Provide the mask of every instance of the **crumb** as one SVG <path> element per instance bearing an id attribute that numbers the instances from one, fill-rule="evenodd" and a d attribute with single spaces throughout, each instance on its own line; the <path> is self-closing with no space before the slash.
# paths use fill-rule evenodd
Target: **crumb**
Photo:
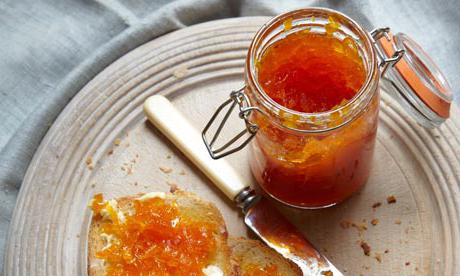
<path id="1" fill-rule="evenodd" d="M 410 265 L 410 262 L 406 262 L 405 265 L 408 266 Z"/>
<path id="2" fill-rule="evenodd" d="M 389 250 L 387 248 L 384 252 L 385 254 L 389 253 Z"/>
<path id="3" fill-rule="evenodd" d="M 320 273 L 322 274 L 320 275 L 329 276 L 333 276 L 333 273 L 330 271 L 324 271 Z"/>
<path id="4" fill-rule="evenodd" d="M 352 223 L 350 221 L 346 220 L 342 220 L 341 222 L 340 220 L 340 227 L 343 229 L 348 229 L 351 225 Z"/>
<path id="5" fill-rule="evenodd" d="M 92 170 L 93 168 L 93 160 L 91 156 L 88 156 L 86 160 L 86 164 L 88 168 L 88 169 Z"/>
<path id="6" fill-rule="evenodd" d="M 180 78 L 181 78 L 185 77 L 188 73 L 188 68 L 184 66 L 182 66 L 178 68 L 173 72 L 173 76 L 179 79 Z"/>
<path id="7" fill-rule="evenodd" d="M 96 186 L 94 182 L 91 186 L 91 188 L 96 188 L 94 187 Z"/>
<path id="8" fill-rule="evenodd" d="M 138 158 L 140 157 L 139 154 L 136 154 L 135 157 Z"/>
<path id="9" fill-rule="evenodd" d="M 394 223 L 398 225 L 400 225 L 402 223 L 401 220 L 397 219 L 397 221 L 396 219 Z"/>
<path id="10" fill-rule="evenodd" d="M 364 274 L 360 273 L 359 276 L 364 276 Z"/>
<path id="11" fill-rule="evenodd" d="M 115 150 L 111 149 L 107 152 L 107 155 L 112 155 L 114 151 Z"/>
<path id="12" fill-rule="evenodd" d="M 172 172 L 172 168 L 160 166 L 159 169 L 164 173 L 168 174 Z"/>
<path id="13" fill-rule="evenodd" d="M 380 264 L 382 261 L 381 254 L 377 253 L 376 252 L 374 257 Z"/>
<path id="14" fill-rule="evenodd" d="M 363 219 L 362 222 L 365 223 L 368 221 L 365 219 Z"/>
<path id="15" fill-rule="evenodd" d="M 146 189 L 150 188 L 149 187 L 145 185 L 144 188 Z"/>
<path id="16" fill-rule="evenodd" d="M 133 174 L 134 168 L 134 163 L 132 162 L 130 163 L 123 163 L 123 167 L 122 165 L 121 170 L 126 172 L 128 174 L 126 175 L 130 175 Z"/>
<path id="17" fill-rule="evenodd" d="M 371 249 L 369 245 L 364 241 L 361 241 L 360 245 L 363 250 L 363 252 L 366 256 L 370 256 L 370 253 Z"/>
<path id="18" fill-rule="evenodd" d="M 415 267 L 415 271 L 418 271 L 418 267 Z"/>
<path id="19" fill-rule="evenodd" d="M 379 223 L 379 220 L 377 219 L 372 219 L 371 222 L 372 225 L 375 226 Z"/>
<path id="20" fill-rule="evenodd" d="M 186 172 L 183 170 L 181 170 L 179 174 L 182 175 L 186 175 Z"/>
<path id="21" fill-rule="evenodd" d="M 114 141 L 114 145 L 117 146 L 119 146 L 121 143 L 121 139 L 120 138 L 116 138 Z"/>
<path id="22" fill-rule="evenodd" d="M 167 159 L 171 159 L 173 157 L 171 155 L 167 155 L 166 157 Z"/>
<path id="23" fill-rule="evenodd" d="M 75 236 L 78 238 L 80 238 L 80 235 L 78 234 Z"/>
<path id="24" fill-rule="evenodd" d="M 179 190 L 178 185 L 174 183 L 173 183 L 171 184 L 170 185 L 170 193 L 174 193 Z"/>
<path id="25" fill-rule="evenodd" d="M 134 186 L 138 186 L 138 182 L 134 182 Z"/>
<path id="26" fill-rule="evenodd" d="M 360 232 L 364 231 L 368 229 L 366 225 L 365 224 L 361 224 L 351 223 L 351 226 L 355 228 Z"/>
<path id="27" fill-rule="evenodd" d="M 377 202 L 373 204 L 372 207 L 374 209 L 375 209 L 381 206 L 381 202 Z"/>
<path id="28" fill-rule="evenodd" d="M 391 195 L 392 196 L 388 196 L 387 199 L 387 203 L 390 204 L 396 203 L 396 199 L 395 196 Z"/>

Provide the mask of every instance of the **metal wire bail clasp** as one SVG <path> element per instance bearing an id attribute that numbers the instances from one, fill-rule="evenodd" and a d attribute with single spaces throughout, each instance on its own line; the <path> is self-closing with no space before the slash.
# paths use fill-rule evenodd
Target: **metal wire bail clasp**
<path id="1" fill-rule="evenodd" d="M 246 146 L 254 137 L 259 128 L 257 124 L 250 122 L 249 117 L 253 110 L 258 110 L 258 108 L 250 106 L 250 102 L 246 94 L 244 93 L 245 87 L 243 87 L 236 91 L 232 91 L 229 99 L 219 106 L 203 130 L 202 135 L 203 140 L 209 153 L 213 159 L 218 159 L 240 150 Z M 223 145 L 217 148 L 213 147 L 219 136 L 229 117 L 237 105 L 239 109 L 239 117 L 245 121 L 245 129 L 240 132 L 230 140 Z M 223 118 L 212 137 L 210 143 L 208 140 L 206 134 L 218 116 L 227 106 L 229 106 Z M 250 135 L 238 145 L 230 149 L 231 145 L 238 142 L 247 132 Z"/>
<path id="2" fill-rule="evenodd" d="M 383 77 L 385 74 L 390 65 L 393 66 L 403 57 L 405 53 L 405 49 L 396 49 L 392 57 L 387 57 L 380 47 L 378 45 L 377 41 L 383 37 L 388 41 L 392 41 L 389 35 L 390 31 L 390 27 L 385 27 L 383 28 L 378 28 L 371 31 L 371 35 L 373 39 L 374 47 L 380 59 L 379 67 L 381 68 L 381 76 Z"/>

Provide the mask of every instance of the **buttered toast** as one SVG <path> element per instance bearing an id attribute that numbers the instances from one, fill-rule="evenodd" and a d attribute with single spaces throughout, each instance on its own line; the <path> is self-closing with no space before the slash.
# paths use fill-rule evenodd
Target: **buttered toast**
<path id="1" fill-rule="evenodd" d="M 93 211 L 93 215 L 88 238 L 88 275 L 138 275 L 142 273 L 146 275 L 234 275 L 227 238 L 228 234 L 221 214 L 213 204 L 204 201 L 193 194 L 181 191 L 176 191 L 172 193 L 162 193 L 158 192 L 106 201 L 100 194 L 95 196 L 90 205 Z"/>

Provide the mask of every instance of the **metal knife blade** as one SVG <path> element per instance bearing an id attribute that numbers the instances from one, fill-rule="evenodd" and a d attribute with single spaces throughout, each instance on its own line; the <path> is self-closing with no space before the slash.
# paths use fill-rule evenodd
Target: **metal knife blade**
<path id="1" fill-rule="evenodd" d="M 314 247 L 302 234 L 297 228 L 293 225 L 266 199 L 261 197 L 259 201 L 253 204 L 246 211 L 244 223 L 269 246 L 279 253 L 299 266 L 304 275 L 316 275 L 339 276 L 344 276 L 330 261 L 319 253 Z"/>

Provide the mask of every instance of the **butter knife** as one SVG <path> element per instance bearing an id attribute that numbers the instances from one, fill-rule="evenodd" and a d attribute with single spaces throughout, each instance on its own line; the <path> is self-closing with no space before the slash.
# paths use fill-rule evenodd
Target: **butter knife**
<path id="1" fill-rule="evenodd" d="M 214 160 L 209 155 L 200 134 L 172 104 L 168 99 L 160 95 L 148 97 L 144 104 L 144 112 L 151 123 L 158 129 L 186 156 L 229 198 L 234 201 L 243 210 L 245 224 L 264 242 L 283 256 L 299 266 L 304 275 L 315 275 L 338 276 L 343 275 L 327 258 L 320 254 L 295 226 L 290 223 L 268 200 L 256 193 L 234 169 L 223 159 Z"/>

